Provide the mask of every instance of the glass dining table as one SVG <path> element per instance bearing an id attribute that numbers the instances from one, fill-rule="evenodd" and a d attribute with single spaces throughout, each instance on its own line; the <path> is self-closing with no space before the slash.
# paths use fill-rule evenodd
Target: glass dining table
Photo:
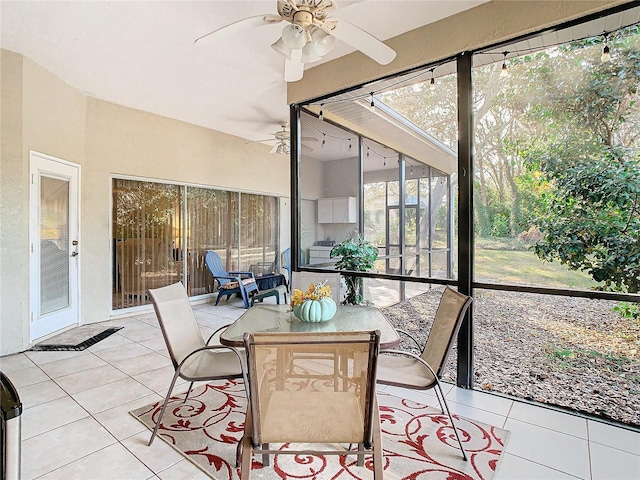
<path id="1" fill-rule="evenodd" d="M 339 305 L 333 318 L 325 322 L 305 322 L 298 319 L 293 315 L 291 307 L 286 305 L 265 305 L 253 306 L 245 312 L 220 335 L 221 344 L 234 347 L 244 347 L 243 337 L 246 332 L 253 333 L 259 333 L 272 332 L 277 333 L 300 332 L 346 332 L 379 330 L 381 335 L 380 349 L 394 348 L 400 344 L 400 338 L 397 332 L 380 311 L 377 307 L 367 306 Z"/>

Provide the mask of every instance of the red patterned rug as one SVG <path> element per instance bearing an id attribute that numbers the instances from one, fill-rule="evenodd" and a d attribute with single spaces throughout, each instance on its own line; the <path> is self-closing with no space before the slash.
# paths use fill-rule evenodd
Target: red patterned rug
<path id="1" fill-rule="evenodd" d="M 465 462 L 462 458 L 447 417 L 434 408 L 384 393 L 378 393 L 383 440 L 385 479 L 435 480 L 493 479 L 508 437 L 508 431 L 453 415 L 462 432 L 461 438 L 469 459 Z M 246 403 L 244 384 L 233 381 L 219 381 L 194 388 L 187 403 L 182 403 L 185 394 L 172 397 L 166 409 L 158 435 L 216 480 L 235 480 L 239 478 L 235 463 L 236 446 L 243 433 Z M 314 457 L 287 455 L 275 456 L 270 467 L 262 468 L 261 456 L 255 455 L 253 465 L 252 477 L 263 479 L 357 480 L 373 478 L 368 456 L 364 467 L 356 466 L 356 456 L 322 456 Z M 162 401 L 130 412 L 151 430 L 159 412 Z"/>

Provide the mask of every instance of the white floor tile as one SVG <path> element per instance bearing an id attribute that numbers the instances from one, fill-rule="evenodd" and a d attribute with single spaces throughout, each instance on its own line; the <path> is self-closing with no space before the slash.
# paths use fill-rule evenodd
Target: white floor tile
<path id="1" fill-rule="evenodd" d="M 126 337 L 133 341 L 138 342 L 151 339 L 158 338 L 162 338 L 162 332 L 159 327 L 148 326 L 147 327 L 138 329 L 124 329 L 120 331 L 122 336 Z"/>
<path id="2" fill-rule="evenodd" d="M 47 363 L 75 357 L 83 355 L 86 353 L 86 349 L 81 351 L 27 351 L 23 353 L 33 362 L 37 365 L 41 365 Z"/>
<path id="3" fill-rule="evenodd" d="M 640 432 L 636 431 L 632 431 L 612 426 L 601 422 L 588 420 L 589 436 L 589 441 L 608 446 L 630 453 L 640 456 Z"/>
<path id="4" fill-rule="evenodd" d="M 136 343 L 132 342 L 128 344 L 94 352 L 98 356 L 107 362 L 112 363 L 126 359 L 137 357 L 151 353 L 153 353 L 151 350 Z"/>
<path id="5" fill-rule="evenodd" d="M 164 355 L 168 354 L 166 343 L 163 337 L 160 337 L 138 342 L 139 344 Z"/>
<path id="6" fill-rule="evenodd" d="M 175 371 L 172 365 L 142 373 L 134 376 L 133 378 L 150 389 L 164 397 L 166 394 L 169 387 Z M 178 377 L 174 388 L 174 392 L 181 391 L 183 385 L 189 383 Z"/>
<path id="7" fill-rule="evenodd" d="M 211 477 L 203 472 L 203 471 L 190 461 L 184 458 L 183 460 L 159 473 L 158 477 L 163 480 L 211 480 Z"/>
<path id="8" fill-rule="evenodd" d="M 501 459 L 495 480 L 574 480 L 577 478 L 550 468 L 507 453 Z"/>
<path id="9" fill-rule="evenodd" d="M 111 365 L 104 363 L 104 365 L 57 378 L 55 380 L 58 385 L 71 395 L 75 394 L 79 392 L 93 388 L 126 378 L 127 375 Z"/>
<path id="10" fill-rule="evenodd" d="M 448 401 L 451 401 L 460 404 L 464 404 L 476 408 L 485 410 L 496 413 L 502 416 L 508 416 L 513 403 L 512 400 L 498 396 L 474 390 L 471 390 L 453 387 L 450 392 L 445 394 Z"/>
<path id="11" fill-rule="evenodd" d="M 68 396 L 67 392 L 62 389 L 52 380 L 46 380 L 46 381 L 20 388 L 18 392 L 24 410 L 28 409 L 41 404 L 60 398 Z"/>
<path id="12" fill-rule="evenodd" d="M 22 441 L 22 480 L 29 480 L 52 471 L 115 443 L 115 438 L 106 431 L 95 419 L 88 417 L 28 439 Z"/>
<path id="13" fill-rule="evenodd" d="M 114 444 L 64 466 L 39 478 L 39 480 L 105 480 L 112 479 L 143 480 L 152 477 L 153 473 L 139 460 L 120 444 Z"/>
<path id="14" fill-rule="evenodd" d="M 139 459 L 150 469 L 157 474 L 185 459 L 184 457 L 161 439 L 157 437 L 150 447 L 147 445 L 150 437 L 149 430 L 145 431 L 130 437 L 122 441 L 123 445 Z"/>
<path id="15" fill-rule="evenodd" d="M 462 404 L 458 404 L 454 402 L 447 401 L 450 410 L 452 414 L 460 416 L 475 421 L 500 428 L 504 428 L 507 417 L 502 416 L 485 410 L 479 409 Z"/>
<path id="16" fill-rule="evenodd" d="M 91 352 L 96 353 L 100 351 L 106 350 L 127 345 L 131 345 L 135 343 L 131 340 L 117 333 L 111 335 L 105 339 L 91 346 L 87 350 Z"/>
<path id="17" fill-rule="evenodd" d="M 587 437 L 587 420 L 581 417 L 565 413 L 542 407 L 538 407 L 530 404 L 519 402 L 515 402 L 508 417 L 547 428 L 563 433 L 586 439 Z"/>
<path id="18" fill-rule="evenodd" d="M 94 415 L 95 419 L 102 425 L 115 437 L 119 440 L 122 440 L 138 433 L 148 431 L 147 427 L 129 413 L 130 411 L 164 400 L 161 396 L 156 394 L 152 394 L 132 401 L 104 411 Z"/>
<path id="19" fill-rule="evenodd" d="M 77 402 L 91 414 L 95 414 L 153 393 L 151 390 L 130 378 L 125 379 L 114 382 L 98 387 L 80 392 L 72 396 Z"/>
<path id="20" fill-rule="evenodd" d="M 510 431 L 510 438 L 507 444 L 507 452 L 517 456 L 549 467 L 579 478 L 586 479 L 590 478 L 588 445 L 586 440 L 527 423 L 518 420 L 508 419 L 504 427 Z"/>
<path id="21" fill-rule="evenodd" d="M 147 349 L 148 353 L 137 357 L 111 361 L 112 365 L 123 372 L 131 376 L 141 373 L 172 365 L 171 361 L 166 357 L 156 352 L 151 351 Z"/>
<path id="22" fill-rule="evenodd" d="M 10 356 L 0 357 L 0 370 L 7 375 L 14 371 L 35 366 L 35 365 L 27 356 L 22 353 L 19 354 L 11 355 Z"/>
<path id="23" fill-rule="evenodd" d="M 48 376 L 38 367 L 28 367 L 13 372 L 7 376 L 18 392 L 19 395 L 22 387 L 33 385 L 50 380 Z"/>
<path id="24" fill-rule="evenodd" d="M 106 365 L 106 362 L 90 352 L 84 352 L 84 354 L 77 357 L 58 360 L 40 365 L 40 368 L 50 377 L 54 379 L 63 376 L 75 373 L 79 371 L 86 370 Z"/>
<path id="25" fill-rule="evenodd" d="M 89 414 L 72 399 L 68 397 L 64 397 L 50 402 L 39 405 L 24 411 L 22 415 L 22 438 L 27 439 L 70 423 L 89 416 Z"/>
<path id="26" fill-rule="evenodd" d="M 640 479 L 640 456 L 602 445 L 596 444 L 591 444 L 591 461 L 593 480 L 636 480 Z"/>

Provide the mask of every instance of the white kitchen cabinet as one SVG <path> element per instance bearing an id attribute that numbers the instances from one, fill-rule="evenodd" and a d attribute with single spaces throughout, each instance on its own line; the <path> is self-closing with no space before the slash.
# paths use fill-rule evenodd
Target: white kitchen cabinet
<path id="1" fill-rule="evenodd" d="M 330 198 L 318 199 L 318 223 L 356 223 L 357 219 L 356 204 L 356 197 L 337 197 L 335 198 Z"/>

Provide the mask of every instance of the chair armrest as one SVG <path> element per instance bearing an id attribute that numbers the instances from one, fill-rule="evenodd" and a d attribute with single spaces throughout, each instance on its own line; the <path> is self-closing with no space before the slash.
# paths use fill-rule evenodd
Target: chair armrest
<path id="1" fill-rule="evenodd" d="M 426 367 L 430 371 L 434 378 L 438 378 L 436 373 L 430 365 L 424 360 L 419 356 L 407 351 L 388 349 L 379 351 L 379 354 L 394 354 L 409 357 L 417 361 Z"/>
<path id="2" fill-rule="evenodd" d="M 211 341 L 216 334 L 222 330 L 225 329 L 231 325 L 232 324 L 227 324 L 220 327 L 211 334 L 211 335 L 206 342 L 207 347 L 208 346 L 210 341 Z"/>
<path id="3" fill-rule="evenodd" d="M 409 337 L 414 342 L 418 349 L 418 350 L 422 350 L 422 346 L 419 343 L 415 337 L 414 337 L 408 332 L 402 329 L 396 328 L 395 329 L 396 331 L 405 335 Z"/>
<path id="4" fill-rule="evenodd" d="M 231 351 L 236 354 L 239 360 L 241 368 L 241 371 L 245 385 L 247 382 L 247 374 L 245 364 L 243 358 L 243 353 L 238 349 L 234 347 L 219 345 L 210 345 L 201 347 L 189 353 L 182 361 L 178 366 L 176 370 L 180 371 L 185 362 L 192 356 L 202 351 L 209 350 L 227 350 Z"/>
<path id="5" fill-rule="evenodd" d="M 228 272 L 229 274 L 240 275 L 247 275 L 252 278 L 255 278 L 253 272 L 245 271 L 235 271 L 233 272 Z"/>
<path id="6" fill-rule="evenodd" d="M 238 277 L 236 276 L 229 276 L 213 275 L 214 279 L 227 279 L 237 281 L 238 279 Z"/>

